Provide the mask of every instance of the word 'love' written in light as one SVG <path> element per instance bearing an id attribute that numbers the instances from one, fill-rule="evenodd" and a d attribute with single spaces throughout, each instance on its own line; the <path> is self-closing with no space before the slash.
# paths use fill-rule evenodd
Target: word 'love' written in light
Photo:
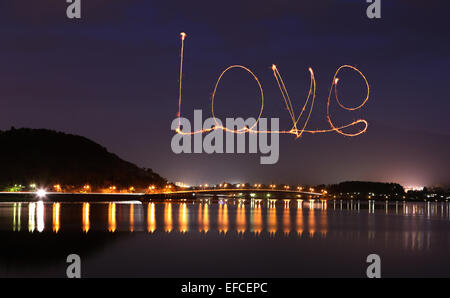
<path id="1" fill-rule="evenodd" d="M 238 134 L 252 133 L 256 134 L 261 133 L 270 134 L 291 134 L 299 138 L 305 133 L 311 133 L 309 134 L 335 132 L 342 135 L 352 137 L 360 135 L 366 132 L 368 127 L 368 122 L 363 119 L 358 119 L 345 125 L 336 125 L 332 120 L 330 110 L 331 102 L 331 98 L 334 94 L 336 101 L 341 108 L 348 111 L 355 111 L 360 109 L 368 102 L 370 91 L 370 86 L 367 79 L 361 71 L 354 66 L 346 65 L 340 66 L 336 71 L 333 77 L 327 100 L 327 110 L 326 115 L 327 121 L 330 127 L 326 129 L 321 129 L 313 130 L 307 129 L 307 125 L 310 119 L 315 102 L 317 85 L 313 70 L 309 67 L 310 79 L 310 85 L 308 95 L 305 102 L 301 108 L 296 114 L 291 99 L 281 75 L 276 65 L 272 65 L 272 70 L 283 100 L 292 122 L 292 127 L 288 130 L 258 130 L 257 125 L 263 112 L 264 106 L 264 94 L 262 84 L 256 75 L 247 67 L 240 65 L 232 65 L 226 68 L 219 76 L 216 82 L 213 90 L 211 99 L 212 103 L 211 108 L 212 117 L 216 124 L 210 128 L 185 132 L 181 128 L 182 81 L 183 72 L 184 44 L 187 36 L 184 32 L 180 34 L 181 38 L 180 70 L 179 77 L 179 87 L 178 110 L 177 116 L 178 120 L 178 127 L 175 129 L 176 133 L 183 135 L 192 135 L 206 133 L 217 130 Z M 218 87 L 224 75 L 232 69 L 241 69 L 248 73 L 257 82 L 260 93 L 260 97 L 261 105 L 258 116 L 253 125 L 240 128 L 229 128 L 221 124 L 215 116 L 214 104 Z M 354 71 L 363 79 L 366 91 L 366 95 L 361 104 L 355 107 L 346 107 L 338 97 L 338 90 L 339 74 L 343 69 Z M 353 127 L 362 125 L 358 131 L 352 133 L 348 132 L 349 128 Z M 299 121 L 304 118 L 301 122 Z"/>

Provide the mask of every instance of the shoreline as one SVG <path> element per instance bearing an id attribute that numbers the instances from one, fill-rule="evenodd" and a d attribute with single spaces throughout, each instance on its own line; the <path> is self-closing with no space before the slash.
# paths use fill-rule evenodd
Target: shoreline
<path id="1" fill-rule="evenodd" d="M 40 201 L 53 202 L 72 202 L 76 203 L 91 202 L 116 202 L 139 201 L 143 203 L 148 202 L 194 202 L 203 199 L 208 199 L 213 202 L 217 202 L 222 199 L 229 200 L 250 200 L 252 199 L 264 201 L 273 200 L 285 200 L 294 201 L 298 200 L 309 201 L 310 199 L 293 198 L 283 197 L 262 198 L 240 197 L 231 197 L 227 196 L 223 197 L 215 196 L 192 196 L 164 194 L 119 194 L 85 193 L 51 193 L 42 198 L 37 197 L 34 193 L 0 193 L 0 203 L 29 202 L 36 202 Z M 448 199 L 381 199 L 337 198 L 322 197 L 314 199 L 319 201 L 355 203 L 384 202 L 394 203 L 403 202 L 423 203 L 426 202 L 436 202 L 449 203 Z"/>

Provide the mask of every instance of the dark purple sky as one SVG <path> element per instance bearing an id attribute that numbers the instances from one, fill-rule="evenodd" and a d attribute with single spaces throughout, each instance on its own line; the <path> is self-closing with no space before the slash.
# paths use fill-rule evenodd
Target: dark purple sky
<path id="1" fill-rule="evenodd" d="M 66 3 L 62 0 L 1 0 L 0 8 L 0 130 L 16 127 L 47 128 L 87 136 L 121 157 L 144 167 L 149 167 L 171 180 L 192 183 L 214 183 L 224 181 L 245 181 L 265 183 L 332 183 L 351 179 L 401 182 L 404 186 L 450 183 L 450 126 L 448 88 L 450 81 L 449 1 L 428 0 L 382 0 L 382 20 L 369 20 L 365 15 L 366 0 L 231 1 L 82 0 L 82 20 L 68 20 L 65 15 Z M 360 117 L 369 120 L 369 130 L 364 136 L 348 138 L 335 134 L 309 135 L 296 141 L 292 136 L 281 136 L 280 161 L 275 165 L 259 166 L 259 155 L 201 155 L 173 154 L 169 145 L 173 134 L 169 126 L 176 115 L 179 59 L 179 33 L 183 30 L 189 34 L 186 42 L 183 109 L 189 117 L 195 107 L 209 113 L 212 88 L 221 70 L 232 64 L 242 64 L 251 68 L 261 79 L 266 97 L 264 117 L 283 117 L 284 128 L 289 129 L 288 115 L 284 107 L 270 68 L 273 63 L 277 64 L 298 107 L 302 104 L 309 83 L 307 70 L 310 66 L 315 70 L 318 86 L 318 100 L 309 128 L 327 128 L 325 116 L 326 96 L 334 71 L 342 64 L 356 65 L 367 76 L 372 88 L 370 101 L 361 112 L 351 113 L 335 109 L 335 122 L 346 123 Z M 256 116 L 259 106 L 255 83 L 242 73 L 237 72 L 226 77 L 217 97 L 217 108 L 224 117 Z M 361 84 L 355 75 L 347 74 L 340 91 L 347 106 L 360 103 Z"/>

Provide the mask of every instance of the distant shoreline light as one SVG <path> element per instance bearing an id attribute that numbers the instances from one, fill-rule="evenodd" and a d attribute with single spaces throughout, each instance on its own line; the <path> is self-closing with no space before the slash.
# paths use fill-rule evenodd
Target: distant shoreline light
<path id="1" fill-rule="evenodd" d="M 406 186 L 405 188 L 404 186 L 405 192 L 412 191 L 422 191 L 424 190 L 424 186 Z"/>
<path id="2" fill-rule="evenodd" d="M 36 192 L 36 194 L 38 198 L 42 198 L 46 197 L 47 193 L 46 190 L 41 188 L 40 190 L 39 188 Z"/>

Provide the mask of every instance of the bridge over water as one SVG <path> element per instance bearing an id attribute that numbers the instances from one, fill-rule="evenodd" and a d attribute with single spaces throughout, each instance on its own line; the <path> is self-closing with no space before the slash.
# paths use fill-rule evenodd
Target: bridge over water
<path id="1" fill-rule="evenodd" d="M 71 201 L 75 202 L 92 201 L 128 201 L 132 200 L 141 201 L 145 201 L 171 199 L 194 199 L 198 197 L 208 196 L 213 197 L 250 198 L 257 198 L 261 199 L 278 198 L 292 199 L 304 196 L 318 197 L 323 195 L 320 193 L 291 190 L 267 189 L 236 189 L 232 188 L 226 189 L 220 189 L 213 188 L 209 189 L 191 189 L 172 191 L 157 191 L 150 193 L 75 193 L 47 192 L 42 196 L 38 196 L 37 192 L 0 192 L 0 201 L 18 201 L 22 200 L 33 201 L 41 200 L 46 201 Z"/>
<path id="2" fill-rule="evenodd" d="M 261 198 L 274 198 L 278 197 L 289 198 L 297 198 L 303 195 L 314 197 L 322 196 L 324 194 L 313 192 L 309 192 L 293 190 L 265 189 L 257 188 L 249 189 L 245 189 L 223 188 L 221 189 L 214 188 L 210 189 L 196 189 L 182 190 L 170 192 L 156 193 L 145 194 L 144 198 L 148 199 L 157 198 L 175 198 L 179 197 L 184 198 L 192 198 L 196 196 L 214 196 L 237 197 L 252 198 L 250 197 Z"/>

